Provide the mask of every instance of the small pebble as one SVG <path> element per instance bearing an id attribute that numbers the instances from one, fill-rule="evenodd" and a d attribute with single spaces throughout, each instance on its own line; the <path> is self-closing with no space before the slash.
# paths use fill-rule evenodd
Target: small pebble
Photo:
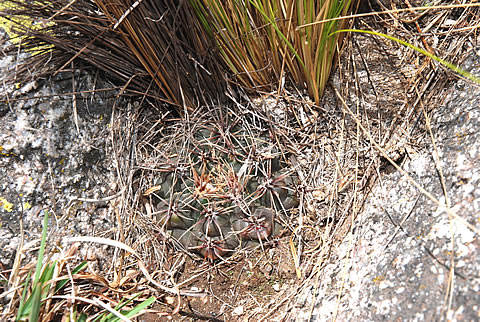
<path id="1" fill-rule="evenodd" d="M 235 316 L 242 315 L 244 312 L 244 308 L 243 306 L 239 306 L 235 308 L 232 313 Z"/>
<path id="2" fill-rule="evenodd" d="M 276 283 L 272 285 L 272 288 L 277 292 L 281 291 L 280 290 L 280 286 L 279 283 Z"/>

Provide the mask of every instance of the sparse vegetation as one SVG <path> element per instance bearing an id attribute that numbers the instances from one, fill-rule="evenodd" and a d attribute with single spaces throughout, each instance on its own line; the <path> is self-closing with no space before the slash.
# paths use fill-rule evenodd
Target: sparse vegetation
<path id="1" fill-rule="evenodd" d="M 37 55 L 29 62 L 37 67 L 32 75 L 27 75 L 32 69 L 18 71 L 26 77 L 37 77 L 65 69 L 76 58 L 102 70 L 138 95 L 144 95 L 170 103 L 182 115 L 185 108 L 190 111 L 199 104 L 223 98 L 227 80 L 232 87 L 238 85 L 247 90 L 259 93 L 282 89 L 285 80 L 305 89 L 318 104 L 334 62 L 334 58 L 338 56 L 344 34 L 331 34 L 350 23 L 345 19 L 314 23 L 351 13 L 353 0 L 299 2 L 291 0 L 210 1 L 194 0 L 178 5 L 170 1 L 161 2 L 116 0 L 108 2 L 100 1 L 53 1 L 43 0 L 32 3 L 19 0 L 9 0 L 11 10 L 5 18 L 11 19 L 10 27 L 13 33 L 22 35 L 22 47 L 27 50 L 36 49 Z M 12 17 L 31 17 L 36 21 L 33 28 Z M 53 44 L 55 53 L 52 61 L 50 49 Z"/>
<path id="2" fill-rule="evenodd" d="M 209 287 L 231 291 L 234 297 L 249 287 L 259 286 L 252 294 L 270 299 L 276 295 L 271 285 L 292 283 L 292 290 L 282 290 L 282 299 L 269 306 L 269 312 L 253 313 L 265 319 L 297 294 L 304 282 L 313 282 L 335 245 L 351 227 L 381 167 L 378 154 L 395 163 L 386 149 L 400 150 L 398 132 L 408 140 L 418 133 L 419 102 L 435 99 L 434 95 L 424 96 L 431 83 L 442 89 L 442 78 L 430 76 L 434 60 L 474 81 L 479 81 L 447 61 L 456 61 L 460 52 L 450 49 L 443 38 L 435 53 L 425 46 L 425 36 L 417 24 L 412 32 L 394 9 L 386 12 L 390 20 L 376 23 L 399 33 L 398 37 L 368 30 L 364 32 L 395 40 L 416 50 L 406 52 L 380 41 L 370 48 L 373 56 L 401 56 L 402 61 L 388 71 L 399 84 L 390 83 L 378 90 L 373 84 L 378 81 L 366 65 L 362 71 L 372 87 L 361 85 L 358 69 L 369 59 L 357 43 L 343 43 L 353 19 L 339 19 L 354 12 L 358 3 L 352 0 L 337 1 L 249 0 L 129 1 L 125 0 L 95 1 L 8 0 L 1 17 L 10 21 L 19 47 L 10 47 L 10 54 L 20 49 L 35 53 L 10 76 L 12 82 L 51 76 L 79 66 L 94 66 L 117 84 L 118 94 L 140 98 L 112 120 L 112 144 L 116 152 L 120 202 L 113 206 L 119 229 L 110 234 L 128 246 L 119 250 L 118 263 L 108 272 L 110 279 L 88 270 L 85 261 L 70 263 L 77 251 L 76 243 L 57 260 L 44 255 L 44 251 L 54 254 L 57 250 L 46 246 L 46 215 L 36 270 L 17 265 L 18 281 L 7 285 L 13 294 L 4 315 L 19 320 L 46 320 L 61 316 L 74 320 L 110 321 L 135 316 L 155 303 L 154 313 L 162 316 L 182 313 L 183 295 L 193 298 Z M 249 206 L 261 198 L 268 199 L 261 205 L 275 210 L 278 226 L 285 229 L 277 234 L 288 244 L 278 256 L 266 252 L 263 243 L 273 245 L 280 242 L 269 233 L 261 237 L 268 216 L 255 216 L 245 211 L 243 225 L 249 220 L 261 228 L 255 232 L 261 244 L 255 251 L 227 244 L 210 243 L 224 240 L 221 212 L 205 215 L 226 198 L 230 194 Z M 341 66 L 335 82 L 343 85 L 329 94 L 346 106 L 348 99 L 358 104 L 356 111 L 342 106 L 336 111 L 322 98 L 333 67 Z M 293 192 L 292 182 L 282 182 L 286 172 L 298 181 L 298 209 L 291 209 L 275 199 Z M 383 102 L 382 111 L 362 110 L 359 101 Z M 204 288 L 191 291 L 191 281 L 201 277 Z M 275 260 L 277 267 L 257 274 L 256 270 Z M 424 14 L 432 29 L 441 19 Z M 30 17 L 35 28 L 15 18 Z M 229 199 L 222 211 L 231 211 L 235 206 Z M 230 239 L 244 230 L 227 230 Z M 393 93 L 393 86 L 409 88 L 401 93 Z M 280 175 L 271 163 L 282 163 Z M 179 204 L 189 216 L 174 211 Z M 244 188 L 255 174 L 254 187 Z M 201 232 L 201 237 L 188 235 L 195 229 Z M 415 16 L 415 10 L 406 8 L 403 12 Z M 226 276 L 230 282 L 212 283 Z M 271 190 L 259 193 L 262 183 Z M 139 257 L 148 259 L 148 266 L 139 261 Z M 129 256 L 132 248 L 141 256 Z M 235 189 L 246 188 L 235 197 Z M 209 230 L 219 231 L 212 239 Z M 380 138 L 381 144 L 373 143 L 373 138 Z M 262 149 L 268 140 L 270 150 Z M 209 134 L 198 137 L 206 128 Z M 236 104 L 224 104 L 228 98 Z M 384 98 L 381 91 L 393 96 Z"/>

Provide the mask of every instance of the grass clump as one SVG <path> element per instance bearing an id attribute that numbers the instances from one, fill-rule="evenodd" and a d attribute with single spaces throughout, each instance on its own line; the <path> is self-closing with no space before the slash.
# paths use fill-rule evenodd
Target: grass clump
<path id="1" fill-rule="evenodd" d="M 320 22 L 345 15 L 352 10 L 353 1 L 349 0 L 334 1 L 258 0 L 239 1 L 235 0 L 222 1 L 214 0 L 189 0 L 209 36 L 215 39 L 222 57 L 241 85 L 252 90 L 272 90 L 281 88 L 281 82 L 285 74 L 296 84 L 307 89 L 310 96 L 318 104 L 330 74 L 335 56 L 338 52 L 339 41 L 344 37 L 340 34 L 331 34 L 349 24 L 348 20 L 330 20 L 320 24 Z"/>
<path id="2" fill-rule="evenodd" d="M 70 270 L 66 267 L 70 266 L 71 256 L 79 246 L 74 246 L 58 260 L 53 260 L 48 256 L 44 256 L 51 250 L 47 249 L 48 214 L 45 210 L 41 240 L 34 271 L 25 266 L 12 269 L 10 279 L 12 283 L 16 280 L 20 287 L 10 284 L 8 288 L 14 292 L 7 291 L 4 295 L 12 292 L 8 306 L 3 312 L 2 319 L 17 321 L 48 321 L 55 320 L 61 317 L 66 320 L 77 321 L 85 321 L 90 318 L 96 321 L 118 321 L 137 316 L 142 313 L 155 302 L 156 297 L 140 298 L 143 293 L 128 294 L 128 298 L 121 298 L 113 309 L 99 300 L 93 290 L 85 292 L 75 283 L 81 283 L 82 279 L 99 282 L 105 279 L 86 272 L 87 266 L 87 261 L 83 261 Z M 105 292 L 102 297 L 108 296 L 108 292 Z M 90 283 L 90 287 L 94 287 L 94 283 Z M 17 257 L 22 256 L 17 252 Z"/>
<path id="3" fill-rule="evenodd" d="M 215 99 L 223 93 L 220 69 L 212 60 L 213 55 L 208 54 L 209 38 L 189 22 L 196 18 L 186 5 L 179 5 L 173 1 L 137 1 L 135 6 L 129 0 L 101 1 L 90 1 L 84 0 L 72 1 L 60 0 L 56 1 L 42 0 L 33 2 L 22 0 L 7 0 L 0 15 L 9 22 L 10 34 L 15 34 L 21 41 L 18 46 L 24 50 L 36 50 L 36 55 L 12 72 L 11 79 L 36 80 L 75 67 L 92 67 L 103 72 L 105 76 L 124 88 L 123 94 L 142 95 L 156 102 L 166 102 L 179 113 L 183 113 L 185 108 L 190 109 L 205 97 L 212 95 Z M 34 22 L 35 28 L 21 22 L 15 17 L 27 17 Z M 18 48 L 12 47 L 9 52 L 14 55 Z"/>
<path id="4" fill-rule="evenodd" d="M 185 110 L 192 110 L 201 103 L 222 100 L 227 80 L 255 92 L 282 89 L 284 79 L 292 80 L 297 86 L 307 89 L 310 96 L 318 103 L 328 78 L 343 35 L 331 33 L 347 26 L 349 20 L 336 20 L 319 23 L 325 19 L 336 18 L 351 11 L 354 0 L 295 1 L 291 0 L 250 0 L 246 1 L 192 0 L 184 2 L 147 0 L 141 1 L 115 0 L 107 2 L 99 0 L 57 1 L 38 0 L 32 3 L 22 0 L 7 0 L 1 15 L 8 24 L 11 34 L 21 35 L 20 46 L 24 49 L 36 49 L 35 58 L 30 59 L 28 64 L 17 70 L 15 75 L 22 74 L 32 78 L 54 73 L 70 68 L 73 61 L 80 60 L 103 71 L 112 78 L 124 84 L 131 92 L 169 103 L 182 115 Z M 25 24 L 15 17 L 28 17 L 32 23 Z M 36 72 L 32 75 L 32 66 L 36 66 Z M 298 31 L 298 26 L 306 26 Z"/>

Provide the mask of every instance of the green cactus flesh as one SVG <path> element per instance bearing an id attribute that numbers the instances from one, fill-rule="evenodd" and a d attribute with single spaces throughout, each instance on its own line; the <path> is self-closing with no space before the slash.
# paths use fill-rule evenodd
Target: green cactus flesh
<path id="1" fill-rule="evenodd" d="M 253 244 L 266 242 L 279 231 L 278 215 L 298 205 L 294 190 L 296 178 L 287 171 L 278 151 L 265 135 L 259 135 L 253 138 L 253 134 L 240 130 L 232 130 L 228 135 L 212 126 L 202 126 L 191 139 L 178 138 L 177 142 L 184 154 L 172 152 L 172 156 L 165 159 L 163 170 L 154 183 L 156 188 L 156 218 L 165 228 L 177 246 L 211 260 L 222 259 L 231 255 L 238 249 Z"/>

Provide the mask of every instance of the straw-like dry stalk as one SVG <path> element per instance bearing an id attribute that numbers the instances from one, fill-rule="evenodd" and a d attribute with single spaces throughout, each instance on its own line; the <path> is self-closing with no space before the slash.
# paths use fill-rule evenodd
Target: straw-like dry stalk
<path id="1" fill-rule="evenodd" d="M 55 1 L 43 0 L 33 2 L 22 0 L 7 0 L 11 9 L 4 16 L 13 22 L 15 33 L 22 36 L 20 46 L 35 53 L 13 76 L 35 78 L 57 72 L 70 67 L 70 62 L 77 59 L 97 68 L 122 85 L 128 83 L 128 88 L 138 94 L 142 94 L 168 102 L 178 107 L 177 111 L 183 112 L 184 107 L 191 108 L 207 97 L 216 99 L 223 94 L 223 83 L 219 63 L 213 59 L 215 53 L 209 52 L 209 39 L 201 28 L 196 27 L 195 19 L 188 4 L 171 0 L 159 1 L 146 0 L 142 1 L 119 0 L 107 1 L 97 0 L 93 1 L 81 0 L 76 1 L 60 0 Z M 34 28 L 18 22 L 15 17 L 25 16 L 34 21 Z"/>
<path id="2" fill-rule="evenodd" d="M 229 0 L 225 1 L 211 0 L 190 0 L 203 26 L 210 36 L 216 40 L 220 53 L 226 64 L 235 75 L 239 84 L 248 89 L 273 91 L 281 87 L 281 81 L 285 75 L 299 87 L 307 89 L 310 96 L 318 104 L 322 95 L 330 74 L 334 60 L 339 51 L 339 44 L 344 37 L 340 34 L 333 34 L 337 30 L 343 29 L 351 21 L 345 19 L 331 20 L 349 14 L 356 4 L 356 0 L 330 0 L 308 1 L 284 0 L 249 0 L 243 1 Z"/>

